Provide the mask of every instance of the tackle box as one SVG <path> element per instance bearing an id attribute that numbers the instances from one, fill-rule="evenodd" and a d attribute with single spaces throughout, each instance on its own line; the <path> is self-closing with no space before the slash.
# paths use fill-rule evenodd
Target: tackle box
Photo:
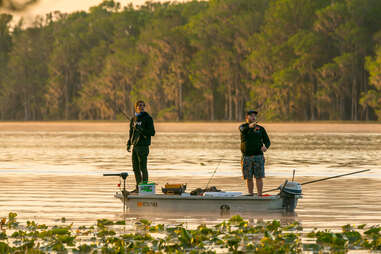
<path id="1" fill-rule="evenodd" d="M 139 192 L 139 196 L 140 195 L 155 194 L 156 193 L 156 189 L 155 188 L 156 184 L 153 182 L 144 182 L 138 185 Z"/>
<path id="2" fill-rule="evenodd" d="M 165 194 L 172 195 L 180 195 L 185 192 L 186 188 L 186 184 L 170 184 L 166 183 L 164 188 L 162 188 L 162 192 Z"/>

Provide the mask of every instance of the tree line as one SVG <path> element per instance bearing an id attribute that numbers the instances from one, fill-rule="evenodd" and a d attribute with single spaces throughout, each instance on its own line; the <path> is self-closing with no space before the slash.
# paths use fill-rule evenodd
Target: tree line
<path id="1" fill-rule="evenodd" d="M 0 120 L 68 120 L 123 119 L 123 112 L 132 115 L 134 102 L 139 99 L 145 100 L 149 111 L 156 120 L 242 120 L 246 109 L 258 109 L 262 120 L 381 120 L 381 0 L 224 0 L 192 1 L 181 3 L 160 3 L 148 2 L 137 8 L 130 5 L 123 7 L 111 0 L 107 0 L 87 10 L 68 14 L 55 12 L 42 17 L 37 17 L 32 25 L 25 27 L 21 22 L 11 26 L 12 16 L 8 14 L 0 14 Z"/>

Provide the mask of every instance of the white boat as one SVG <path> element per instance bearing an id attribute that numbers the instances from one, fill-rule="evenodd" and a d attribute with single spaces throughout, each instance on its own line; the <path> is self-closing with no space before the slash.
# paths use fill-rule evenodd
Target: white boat
<path id="1" fill-rule="evenodd" d="M 161 214 L 159 213 L 172 214 L 177 213 L 182 214 L 193 213 L 202 214 L 206 213 L 223 214 L 231 214 L 269 211 L 284 211 L 293 212 L 297 205 L 299 198 L 302 198 L 302 192 L 301 185 L 296 182 L 287 182 L 279 187 L 279 194 L 275 195 L 259 196 L 250 196 L 232 192 L 203 193 L 205 195 L 191 195 L 187 192 L 180 195 L 154 194 L 142 194 L 130 193 L 123 188 L 123 190 L 116 192 L 114 197 L 121 200 L 125 207 L 126 211 L 135 214 Z M 126 172 L 119 174 L 104 174 L 113 176 L 120 175 L 124 180 L 128 175 Z"/>
<path id="2" fill-rule="evenodd" d="M 298 204 L 298 199 L 302 198 L 302 190 L 301 186 L 340 177 L 366 172 L 371 170 L 368 169 L 360 171 L 333 176 L 302 183 L 291 181 L 290 183 L 286 180 L 284 184 L 277 188 L 265 192 L 275 191 L 278 190 L 279 194 L 266 196 L 250 196 L 229 192 L 207 193 L 203 196 L 197 195 L 193 196 L 184 192 L 182 195 L 150 194 L 133 194 L 126 191 L 125 184 L 128 173 L 110 174 L 104 174 L 104 176 L 118 176 L 122 178 L 124 182 L 123 189 L 117 192 L 114 196 L 122 201 L 125 209 L 129 212 L 136 214 L 144 214 L 167 215 L 176 213 L 187 214 L 212 213 L 229 214 L 260 212 L 282 211 L 293 212 Z"/>
<path id="3" fill-rule="evenodd" d="M 122 192 L 117 192 L 114 196 L 124 202 L 128 211 L 133 213 L 141 214 L 178 213 L 184 214 L 185 213 L 223 213 L 247 213 L 255 211 L 281 210 L 292 211 L 296 208 L 298 199 L 301 198 L 301 195 L 284 195 L 280 194 L 276 195 L 257 197 L 259 196 L 247 196 L 243 195 L 234 197 L 210 196 L 192 196 L 170 195 L 161 194 L 143 195 L 136 195 L 128 194 L 123 197 Z"/>

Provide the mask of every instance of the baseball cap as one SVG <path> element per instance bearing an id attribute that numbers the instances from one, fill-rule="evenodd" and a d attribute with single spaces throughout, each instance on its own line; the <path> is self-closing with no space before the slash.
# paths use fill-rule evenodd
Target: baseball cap
<path id="1" fill-rule="evenodd" d="M 258 112 L 254 110 L 250 110 L 248 111 L 247 111 L 246 115 L 249 115 L 253 114 L 257 115 L 258 113 Z"/>

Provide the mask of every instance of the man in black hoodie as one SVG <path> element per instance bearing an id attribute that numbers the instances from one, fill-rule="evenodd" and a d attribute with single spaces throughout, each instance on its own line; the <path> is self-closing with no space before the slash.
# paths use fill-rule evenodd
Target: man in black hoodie
<path id="1" fill-rule="evenodd" d="M 144 101 L 137 101 L 135 104 L 135 116 L 131 119 L 130 124 L 129 138 L 127 144 L 127 151 L 130 152 L 131 150 L 131 146 L 133 146 L 132 153 L 132 159 L 133 169 L 136 181 L 136 189 L 132 192 L 138 192 L 138 185 L 143 182 L 148 182 L 147 159 L 149 152 L 149 146 L 151 143 L 151 136 L 155 136 L 155 131 L 152 117 L 144 111 L 145 105 Z"/>
<path id="2" fill-rule="evenodd" d="M 246 123 L 242 124 L 239 128 L 241 135 L 241 145 L 242 159 L 241 161 L 243 177 L 247 182 L 248 191 L 250 195 L 253 195 L 253 190 L 254 186 L 253 177 L 255 177 L 256 181 L 258 196 L 262 196 L 263 182 L 263 178 L 265 177 L 264 166 L 265 161 L 263 153 L 267 151 L 271 144 L 268 136 L 265 129 L 261 126 L 257 124 L 257 119 L 256 119 L 258 112 L 251 110 L 246 113 Z"/>

